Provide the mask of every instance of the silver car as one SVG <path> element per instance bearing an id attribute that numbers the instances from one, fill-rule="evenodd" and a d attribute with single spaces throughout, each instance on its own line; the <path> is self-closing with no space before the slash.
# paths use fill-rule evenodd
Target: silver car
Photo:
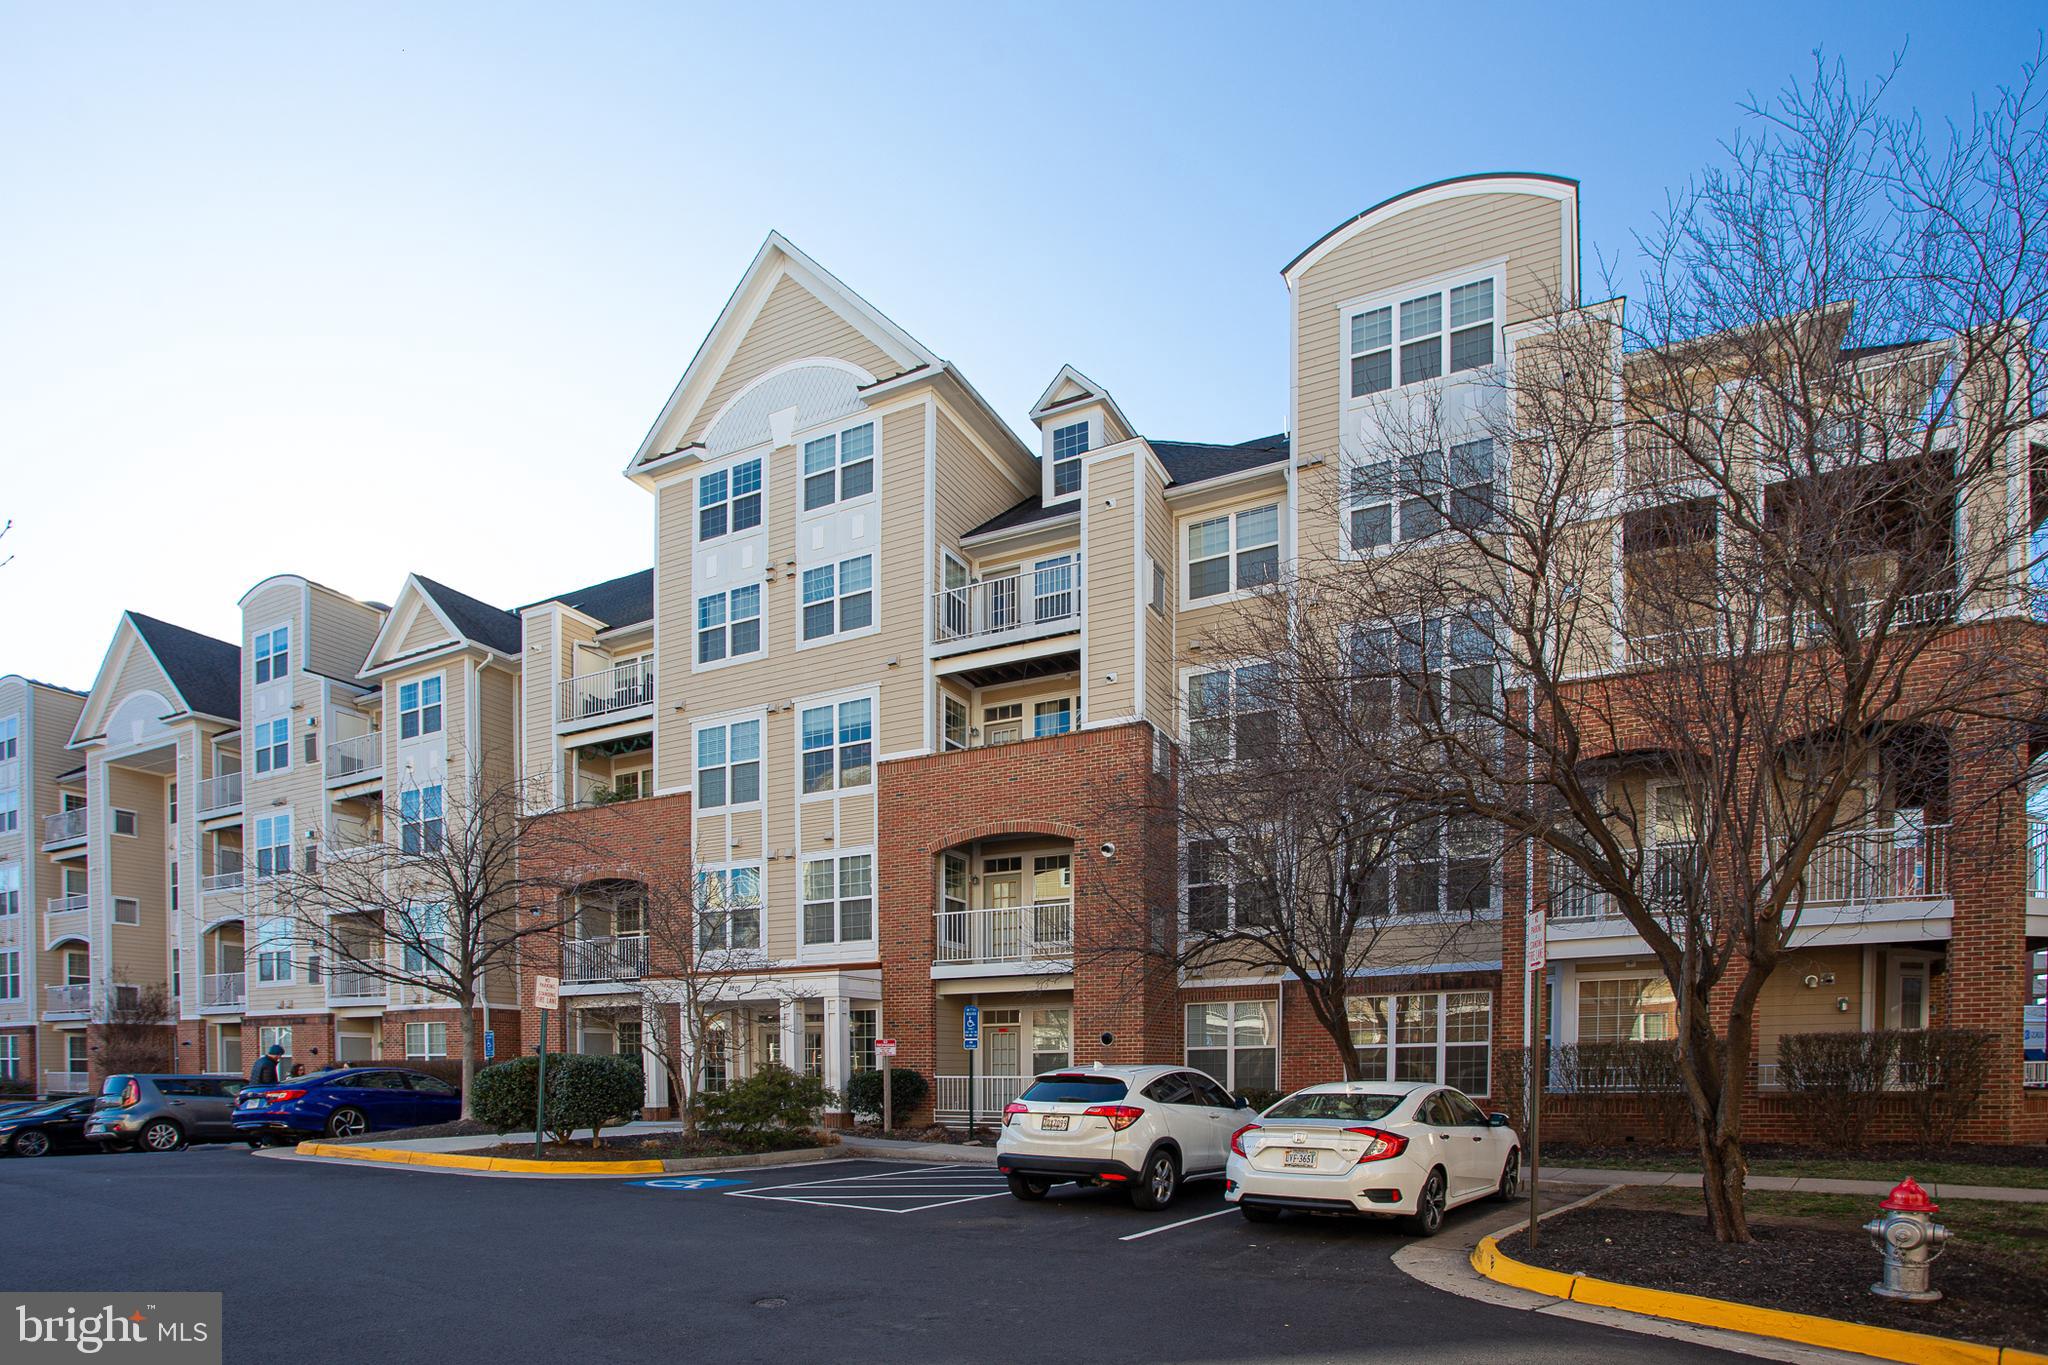
<path id="1" fill-rule="evenodd" d="M 192 1143 L 239 1140 L 243 1137 L 231 1124 L 235 1097 L 247 1082 L 234 1075 L 145 1074 L 113 1074 L 106 1079 L 85 1130 L 85 1137 L 115 1151 L 133 1147 L 152 1152 L 172 1152 Z"/>

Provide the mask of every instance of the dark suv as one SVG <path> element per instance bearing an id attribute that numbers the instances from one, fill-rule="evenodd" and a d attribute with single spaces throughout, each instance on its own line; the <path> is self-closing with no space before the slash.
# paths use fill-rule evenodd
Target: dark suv
<path id="1" fill-rule="evenodd" d="M 237 1140 L 240 1136 L 232 1125 L 233 1101 L 246 1082 L 238 1076 L 226 1075 L 118 1074 L 107 1077 L 85 1130 L 85 1137 L 113 1151 L 135 1147 L 154 1152 L 174 1151 L 190 1143 Z"/>

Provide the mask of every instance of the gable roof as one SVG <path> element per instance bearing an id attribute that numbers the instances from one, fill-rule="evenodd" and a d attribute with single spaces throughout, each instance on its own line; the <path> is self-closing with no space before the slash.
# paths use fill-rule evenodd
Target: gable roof
<path id="1" fill-rule="evenodd" d="M 653 570 L 648 569 L 549 597 L 521 608 L 521 612 L 548 602 L 559 602 L 598 620 L 610 628 L 651 620 L 653 613 Z"/>
<path id="2" fill-rule="evenodd" d="M 190 711 L 233 722 L 238 720 L 241 708 L 240 689 L 241 647 L 131 610 L 125 613 Z"/>
<path id="3" fill-rule="evenodd" d="M 1098 401 L 1105 405 L 1127 432 L 1137 430 L 1106 390 L 1070 365 L 1063 365 L 1028 414 L 1028 420 L 1035 422 L 1057 410 L 1081 405 L 1089 401 Z"/>
<path id="4" fill-rule="evenodd" d="M 966 532 L 963 538 L 970 539 L 1051 519 L 1075 512 L 1080 504 L 1078 498 L 1069 498 L 1047 506 L 1040 495 L 1033 495 Z"/>
<path id="5" fill-rule="evenodd" d="M 516 614 L 486 603 L 422 575 L 414 574 L 413 579 L 424 591 L 460 636 L 516 659 L 522 654 L 520 622 Z"/>
<path id="6" fill-rule="evenodd" d="M 1204 481 L 1287 460 L 1290 453 L 1289 436 L 1284 432 L 1230 445 L 1196 442 L 1147 440 L 1171 476 L 1170 485 L 1176 487 Z"/>

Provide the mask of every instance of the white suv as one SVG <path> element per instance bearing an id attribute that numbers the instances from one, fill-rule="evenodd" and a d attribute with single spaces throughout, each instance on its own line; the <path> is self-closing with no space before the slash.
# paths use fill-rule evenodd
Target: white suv
<path id="1" fill-rule="evenodd" d="M 1248 1108 L 1205 1073 L 1179 1066 L 1094 1066 L 1041 1073 L 1005 1111 L 996 1160 L 1015 1198 L 1041 1200 L 1053 1184 L 1067 1182 L 1125 1188 L 1138 1209 L 1158 1209 L 1169 1203 L 1184 1180 L 1222 1175 L 1231 1137 Z"/>

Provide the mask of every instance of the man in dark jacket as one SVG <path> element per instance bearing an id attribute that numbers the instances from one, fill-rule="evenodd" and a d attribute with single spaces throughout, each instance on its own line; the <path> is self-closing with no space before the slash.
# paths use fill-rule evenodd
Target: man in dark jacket
<path id="1" fill-rule="evenodd" d="M 284 1055 L 282 1046 L 274 1043 L 253 1067 L 250 1076 L 250 1083 L 256 1085 L 274 1084 L 279 1080 L 280 1060 Z"/>

